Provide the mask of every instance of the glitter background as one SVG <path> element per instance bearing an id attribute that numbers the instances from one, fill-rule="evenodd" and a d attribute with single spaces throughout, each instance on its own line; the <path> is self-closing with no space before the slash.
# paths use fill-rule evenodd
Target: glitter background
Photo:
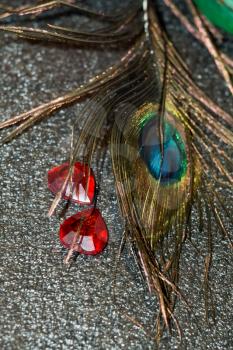
<path id="1" fill-rule="evenodd" d="M 95 257 L 80 256 L 68 271 L 63 264 L 64 251 L 60 246 L 57 235 L 60 221 L 58 215 L 48 220 L 47 211 L 53 198 L 47 189 L 46 175 L 49 168 L 66 160 L 69 156 L 70 134 L 71 127 L 85 103 L 68 108 L 43 121 L 9 144 L 0 149 L 1 158 L 0 177 L 1 181 L 0 222 L 0 349 L 154 349 L 152 337 L 155 319 L 154 312 L 158 307 L 155 299 L 149 295 L 127 246 L 116 269 L 116 261 L 123 227 L 118 208 L 109 158 L 103 169 L 99 205 L 109 229 L 110 239 L 109 245 L 102 255 Z M 101 50 L 90 50 L 27 42 L 11 36 L 0 34 L 1 87 L 0 92 L 0 116 L 2 120 L 45 102 L 72 89 L 120 57 L 121 52 Z M 232 338 L 232 262 L 227 242 L 223 241 L 219 233 L 214 240 L 213 266 L 211 275 L 216 307 L 216 326 L 208 327 L 204 320 L 203 294 L 201 288 L 203 262 L 188 242 L 182 259 L 181 270 L 184 274 L 180 286 L 192 305 L 192 315 L 187 312 L 181 302 L 177 305 L 177 314 L 184 332 L 184 339 L 180 349 L 230 349 Z M 233 112 L 233 103 L 205 49 L 190 37 L 165 10 L 165 21 L 172 36 L 198 83 L 215 101 L 229 112 Z M 161 343 L 160 349 L 177 349 L 179 344 L 176 337 L 165 333 Z M 223 47 L 228 53 L 233 52 L 233 42 L 225 37 Z M 204 239 L 198 230 L 194 235 L 194 241 L 199 245 Z M 69 25 L 77 25 L 77 15 L 69 17 Z M 72 206 L 67 215 L 75 212 L 78 206 Z M 64 24 L 65 18 L 60 16 L 56 23 Z M 126 2 L 112 1 L 109 7 Z M 96 3 L 96 6 L 104 7 L 104 1 Z M 86 19 L 78 17 L 80 26 Z M 144 330 L 137 326 L 134 321 L 142 325 Z M 41 19 L 36 25 L 44 24 Z M 49 23 L 51 17 L 44 20 Z"/>

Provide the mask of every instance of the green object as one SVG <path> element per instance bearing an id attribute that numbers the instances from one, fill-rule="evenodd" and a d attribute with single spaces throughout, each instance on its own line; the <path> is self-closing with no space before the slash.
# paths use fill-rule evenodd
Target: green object
<path id="1" fill-rule="evenodd" d="M 217 26 L 230 33 L 233 34 L 233 0 L 194 0 L 195 3 L 198 8 L 209 20 L 210 21 Z"/>

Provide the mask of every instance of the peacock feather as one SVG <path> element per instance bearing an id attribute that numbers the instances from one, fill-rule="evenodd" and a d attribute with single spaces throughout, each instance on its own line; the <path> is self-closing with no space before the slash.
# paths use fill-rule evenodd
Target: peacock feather
<path id="1" fill-rule="evenodd" d="M 150 290 L 157 294 L 160 306 L 157 321 L 158 336 L 164 324 L 168 327 L 173 322 L 180 333 L 179 324 L 174 313 L 177 296 L 187 303 L 178 286 L 180 258 L 186 241 L 191 235 L 191 226 L 194 210 L 198 210 L 200 221 L 204 212 L 208 213 L 209 224 L 203 227 L 203 234 L 211 237 L 213 233 L 210 223 L 213 219 L 219 230 L 230 240 L 230 234 L 223 219 L 231 220 L 224 198 L 218 188 L 232 188 L 232 164 L 230 153 L 233 141 L 230 129 L 232 121 L 231 116 L 219 107 L 196 86 L 187 67 L 167 35 L 160 21 L 154 3 L 143 0 L 133 4 L 128 9 L 110 16 L 82 6 L 76 1 L 50 1 L 17 9 L 6 7 L 0 16 L 2 20 L 20 16 L 36 16 L 53 8 L 64 6 L 98 20 L 102 24 L 97 31 L 79 30 L 51 25 L 46 29 L 6 25 L 2 25 L 0 29 L 28 39 L 43 40 L 80 46 L 127 47 L 127 52 L 116 65 L 110 67 L 87 83 L 61 97 L 1 123 L 0 128 L 18 125 L 1 142 L 8 142 L 32 125 L 62 107 L 88 97 L 88 101 L 79 118 L 86 120 L 78 137 L 74 138 L 67 176 L 63 187 L 57 194 L 50 210 L 50 215 L 54 212 L 64 189 L 71 179 L 74 165 L 77 161 L 85 163 L 91 168 L 97 162 L 101 152 L 106 158 L 106 148 L 110 149 L 117 196 L 125 226 L 125 231 L 121 239 L 130 243 Z M 217 66 L 225 79 L 230 92 L 232 88 L 231 82 L 232 64 L 227 57 L 218 52 Z M 181 14 L 168 0 L 164 0 L 201 42 L 203 37 Z M 207 258 L 211 262 L 212 248 L 210 243 Z M 208 287 L 208 274 L 210 263 L 205 265 Z M 192 10 L 197 11 L 192 1 L 188 1 Z M 194 1 L 201 8 L 201 1 Z M 211 54 L 215 46 L 209 46 Z M 219 146 L 225 144 L 226 148 Z"/>

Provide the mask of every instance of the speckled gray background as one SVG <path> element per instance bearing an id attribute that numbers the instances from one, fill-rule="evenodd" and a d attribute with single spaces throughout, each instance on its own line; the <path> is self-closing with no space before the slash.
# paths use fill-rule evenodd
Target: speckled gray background
<path id="1" fill-rule="evenodd" d="M 0 349 L 7 350 L 18 349 L 154 349 L 153 339 L 154 311 L 157 307 L 156 300 L 150 296 L 135 266 L 134 261 L 127 246 L 117 268 L 116 285 L 114 281 L 116 259 L 123 227 L 119 215 L 110 161 L 103 168 L 99 205 L 108 226 L 110 235 L 109 245 L 102 255 L 95 257 L 80 256 L 69 270 L 63 265 L 64 250 L 60 246 L 57 234 L 59 226 L 59 216 L 47 219 L 47 212 L 53 197 L 47 190 L 46 175 L 49 168 L 66 160 L 69 154 L 69 142 L 70 128 L 78 116 L 83 105 L 75 105 L 57 113 L 49 119 L 45 120 L 0 150 L 1 157 L 0 176 L 1 181 L 0 226 Z M 1 74 L 0 105 L 0 116 L 1 120 L 24 111 L 74 88 L 107 65 L 113 62 L 119 57 L 120 53 L 80 49 L 26 42 L 0 33 L 0 70 Z M 232 349 L 233 338 L 232 325 L 232 262 L 227 244 L 218 233 L 215 238 L 215 249 L 211 276 L 216 306 L 216 325 L 210 328 L 206 325 L 204 319 L 203 296 L 201 285 L 203 262 L 188 243 L 182 259 L 181 269 L 184 274 L 181 280 L 181 287 L 193 307 L 191 316 L 179 302 L 177 306 L 177 314 L 184 332 L 184 338 L 180 349 Z M 216 72 L 213 62 L 204 49 L 190 37 L 166 11 L 165 18 L 169 30 L 190 67 L 196 80 L 215 101 L 231 113 L 233 110 L 232 100 Z M 176 349 L 179 345 L 176 337 L 165 333 L 160 345 L 160 349 Z M 233 42 L 227 37 L 223 44 L 224 50 L 233 53 Z M 200 232 L 195 232 L 194 239 L 199 245 L 204 240 Z M 77 207 L 73 206 L 69 210 L 68 215 L 76 211 Z M 108 1 L 101 1 L 97 4 L 104 7 Z M 77 23 L 77 16 L 72 16 L 72 24 Z M 133 320 L 141 324 L 145 329 L 138 327 Z M 61 23 L 64 19 L 60 18 L 57 23 Z"/>

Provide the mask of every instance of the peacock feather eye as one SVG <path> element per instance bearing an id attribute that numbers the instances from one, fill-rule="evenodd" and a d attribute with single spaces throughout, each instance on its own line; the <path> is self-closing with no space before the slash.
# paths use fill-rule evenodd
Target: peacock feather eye
<path id="1" fill-rule="evenodd" d="M 160 124 L 158 116 L 152 113 L 146 117 L 149 119 L 146 123 L 142 122 L 143 126 L 139 136 L 139 152 L 149 171 L 156 180 L 160 180 L 160 183 L 164 185 L 172 184 L 180 181 L 187 171 L 187 159 L 184 142 L 178 130 L 168 121 L 164 121 L 163 126 L 163 146 L 161 146 Z"/>
<path id="2" fill-rule="evenodd" d="M 192 136 L 186 127 L 184 121 L 185 115 L 180 112 L 173 103 L 168 102 L 165 106 L 163 117 L 161 117 L 157 103 L 146 102 L 135 110 L 133 112 L 129 111 L 129 118 L 123 130 L 123 137 L 121 139 L 121 150 L 120 161 L 124 164 L 123 168 L 127 170 L 127 177 L 125 171 L 123 171 L 121 181 L 127 184 L 127 191 L 134 201 L 134 207 L 140 217 L 140 221 L 143 225 L 145 232 L 145 237 L 149 237 L 151 247 L 156 247 L 159 237 L 169 230 L 179 217 L 180 222 L 185 216 L 188 209 L 191 198 L 190 193 L 190 187 L 194 193 L 199 181 L 200 166 L 197 159 L 192 155 L 191 146 L 191 142 Z M 119 157 L 116 164 L 119 167 Z"/>

